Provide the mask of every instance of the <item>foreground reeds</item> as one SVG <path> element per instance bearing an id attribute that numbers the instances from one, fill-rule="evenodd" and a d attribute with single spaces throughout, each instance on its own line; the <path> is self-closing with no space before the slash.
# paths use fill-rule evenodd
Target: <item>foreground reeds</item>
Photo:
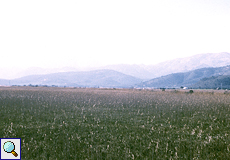
<path id="1" fill-rule="evenodd" d="M 87 89 L 35 88 L 18 87 L 14 88 L 0 88 L 0 138 L 22 138 L 22 148 L 21 155 L 22 159 L 96 159 L 229 159 L 230 155 L 230 96 L 227 92 L 223 93 L 195 91 L 191 94 L 178 91 L 146 91 L 118 89 Z"/>

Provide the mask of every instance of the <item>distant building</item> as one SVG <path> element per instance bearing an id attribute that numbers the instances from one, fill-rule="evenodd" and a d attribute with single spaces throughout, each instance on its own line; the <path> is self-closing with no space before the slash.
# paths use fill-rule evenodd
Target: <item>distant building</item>
<path id="1" fill-rule="evenodd" d="M 187 87 L 183 87 L 184 90 L 187 90 L 189 88 Z"/>

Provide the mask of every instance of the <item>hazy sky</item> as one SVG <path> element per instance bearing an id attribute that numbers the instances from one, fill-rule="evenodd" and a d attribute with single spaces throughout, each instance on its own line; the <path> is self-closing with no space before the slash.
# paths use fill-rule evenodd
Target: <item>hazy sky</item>
<path id="1" fill-rule="evenodd" d="M 159 62 L 176 58 L 185 57 L 201 53 L 230 52 L 230 0 L 112 0 L 73 0 L 75 1 L 67 0 L 44 0 L 34 1 L 14 0 L 10 1 L 6 0 L 0 0 L 0 68 L 9 67 L 17 67 L 25 68 L 33 66 L 47 68 L 45 67 L 84 66 L 102 65 L 113 64 L 155 64 Z"/>

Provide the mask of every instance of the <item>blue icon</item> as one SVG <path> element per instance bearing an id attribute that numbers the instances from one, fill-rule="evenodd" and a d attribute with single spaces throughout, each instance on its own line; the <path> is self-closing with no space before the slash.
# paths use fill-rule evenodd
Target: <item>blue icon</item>
<path id="1" fill-rule="evenodd" d="M 9 141 L 8 141 L 4 143 L 3 147 L 4 151 L 8 153 L 12 153 L 16 158 L 18 155 L 14 150 L 15 150 L 15 146 L 13 142 Z"/>

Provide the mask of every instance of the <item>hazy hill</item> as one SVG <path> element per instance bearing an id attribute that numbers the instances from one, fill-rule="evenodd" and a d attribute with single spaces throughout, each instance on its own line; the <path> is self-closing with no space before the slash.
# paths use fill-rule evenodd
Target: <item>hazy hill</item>
<path id="1" fill-rule="evenodd" d="M 230 66 L 224 66 L 226 67 L 211 68 L 207 68 L 197 69 L 192 71 L 180 73 L 175 73 L 160 77 L 152 79 L 151 80 L 140 83 L 137 87 L 151 87 L 158 88 L 162 87 L 169 88 L 175 88 L 183 86 L 189 86 L 201 80 L 201 79 L 213 76 L 226 75 L 230 75 Z"/>
<path id="2" fill-rule="evenodd" d="M 100 68 L 103 69 L 109 69 L 113 70 L 129 75 L 142 79 L 148 80 L 154 77 L 155 77 L 154 73 L 152 73 L 147 70 L 147 66 L 145 65 L 140 65 L 132 64 L 134 65 L 124 64 L 119 64 L 117 65 L 110 65 L 102 67 Z"/>
<path id="3" fill-rule="evenodd" d="M 0 86 L 5 86 L 10 85 L 10 84 L 9 80 L 4 79 L 0 79 Z"/>
<path id="4" fill-rule="evenodd" d="M 48 69 L 37 67 L 33 67 L 25 69 L 14 67 L 10 68 L 0 68 L 0 79 L 13 79 L 22 77 L 32 75 L 42 75 L 54 73 L 63 72 L 77 72 L 82 70 L 75 68 L 71 67 L 53 68 L 48 68 Z"/>
<path id="5" fill-rule="evenodd" d="M 184 72 L 191 71 L 196 69 L 212 67 L 220 67 L 230 65 L 230 53 L 223 52 L 221 53 L 212 53 L 200 54 L 189 57 L 176 59 L 174 60 L 163 62 L 156 65 L 150 66 L 147 67 L 149 72 L 153 73 L 153 75 L 157 77 L 173 73 Z"/>
<path id="6" fill-rule="evenodd" d="M 122 73 L 116 71 L 110 70 L 94 70 L 94 71 L 72 72 L 65 72 L 57 73 L 42 75 L 36 75 L 26 76 L 21 78 L 15 79 L 10 81 L 11 85 L 30 85 L 28 84 L 37 85 L 51 85 L 64 86 L 85 87 L 130 87 L 135 84 L 141 82 L 141 79 L 136 78 L 132 76 L 126 75 Z"/>
<path id="7" fill-rule="evenodd" d="M 226 89 L 230 89 L 230 75 L 223 75 L 219 76 L 213 76 L 208 78 L 204 78 L 199 81 L 196 83 L 190 86 L 191 88 L 198 89 L 214 89 L 219 88 Z"/>

